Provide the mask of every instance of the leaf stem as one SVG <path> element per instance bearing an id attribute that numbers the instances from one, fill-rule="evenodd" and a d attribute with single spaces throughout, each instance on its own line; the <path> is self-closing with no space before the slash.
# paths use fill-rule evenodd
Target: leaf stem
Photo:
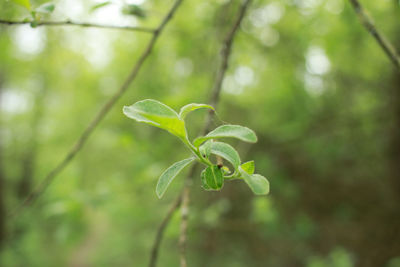
<path id="1" fill-rule="evenodd" d="M 224 179 L 232 180 L 237 179 L 243 179 L 240 174 L 240 172 L 239 174 L 236 170 L 234 173 L 230 175 L 224 176 Z"/>
<path id="2" fill-rule="evenodd" d="M 181 139 L 186 146 L 190 149 L 197 158 L 200 163 L 202 163 L 207 166 L 213 166 L 213 164 L 207 159 L 203 157 L 202 156 L 199 150 L 186 138 L 187 139 Z"/>

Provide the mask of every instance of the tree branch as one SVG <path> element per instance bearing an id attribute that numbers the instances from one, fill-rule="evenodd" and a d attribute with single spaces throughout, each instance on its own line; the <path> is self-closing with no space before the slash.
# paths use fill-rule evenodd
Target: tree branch
<path id="1" fill-rule="evenodd" d="M 186 254 L 187 237 L 188 219 L 189 209 L 190 191 L 190 187 L 193 181 L 193 173 L 192 175 L 188 175 L 185 181 L 182 194 L 181 220 L 180 231 L 179 243 L 180 251 L 180 266 L 182 267 L 187 267 Z M 195 169 L 195 165 L 193 165 L 191 169 L 191 171 Z"/>
<path id="2" fill-rule="evenodd" d="M 239 27 L 243 19 L 245 13 L 251 1 L 252 0 L 245 0 L 240 9 L 238 16 L 233 25 L 233 26 L 228 34 L 225 39 L 221 51 L 221 61 L 217 76 L 212 89 L 210 98 L 209 102 L 215 109 L 217 106 L 220 98 L 220 94 L 222 87 L 222 85 L 229 62 L 229 58 L 232 50 L 233 41 Z M 182 197 L 181 218 L 181 225 L 179 242 L 180 248 L 180 267 L 187 267 L 186 253 L 188 220 L 189 209 L 190 191 L 190 187 L 192 183 L 193 175 L 187 176 L 187 178 L 184 185 Z M 214 116 L 214 112 L 207 113 L 208 114 L 204 129 L 204 134 L 208 132 L 211 125 L 212 117 Z M 195 167 L 195 164 L 192 168 L 193 171 Z"/>
<path id="3" fill-rule="evenodd" d="M 80 22 L 79 22 L 68 20 L 64 21 L 40 21 L 36 23 L 35 27 L 44 26 L 72 26 L 87 27 L 98 28 L 115 29 L 122 30 L 135 31 L 147 33 L 154 33 L 155 29 L 143 27 L 125 26 L 110 25 L 94 23 Z M 21 25 L 30 24 L 33 22 L 31 21 L 12 21 L 0 19 L 0 24 L 7 25 L 12 25 L 16 26 Z"/>
<path id="4" fill-rule="evenodd" d="M 171 19 L 183 0 L 176 0 L 173 6 L 155 31 L 145 50 L 140 57 L 134 66 L 131 72 L 117 92 L 106 102 L 78 139 L 74 146 L 72 148 L 58 165 L 48 173 L 44 180 L 40 183 L 34 191 L 30 193 L 20 206 L 9 215 L 14 216 L 20 212 L 23 208 L 32 204 L 44 192 L 54 179 L 72 160 L 82 148 L 90 136 L 98 125 L 128 88 L 137 76 L 143 64 L 150 54 L 158 38 L 165 26 Z"/>
<path id="5" fill-rule="evenodd" d="M 400 57 L 398 53 L 392 44 L 388 40 L 376 27 L 372 19 L 365 10 L 362 6 L 358 0 L 349 0 L 359 19 L 362 24 L 371 35 L 373 36 L 397 69 L 400 69 Z"/>
<path id="6" fill-rule="evenodd" d="M 155 267 L 157 261 L 159 248 L 164 234 L 165 229 L 169 223 L 172 217 L 175 212 L 179 207 L 181 205 L 182 197 L 182 193 L 181 193 L 170 208 L 168 212 L 164 218 L 157 231 L 156 238 L 155 238 L 151 253 L 150 261 L 149 263 L 149 267 Z"/>

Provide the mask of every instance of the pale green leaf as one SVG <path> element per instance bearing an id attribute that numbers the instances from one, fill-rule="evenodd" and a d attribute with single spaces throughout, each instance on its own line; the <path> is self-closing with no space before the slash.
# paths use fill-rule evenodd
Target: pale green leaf
<path id="1" fill-rule="evenodd" d="M 167 170 L 162 173 L 158 181 L 156 188 L 156 193 L 159 198 L 161 198 L 172 181 L 182 170 L 185 167 L 192 162 L 195 158 L 189 158 L 184 160 L 177 162 L 170 166 Z"/>
<path id="2" fill-rule="evenodd" d="M 206 168 L 201 174 L 201 178 L 203 186 L 204 189 L 209 190 L 219 190 L 222 188 L 224 181 L 223 173 L 221 169 L 217 166 L 213 165 Z"/>
<path id="3" fill-rule="evenodd" d="M 22 6 L 23 6 L 29 10 L 31 9 L 30 1 L 28 0 L 13 0 L 14 2 Z"/>
<path id="4" fill-rule="evenodd" d="M 142 122 L 164 129 L 177 136 L 183 139 L 186 138 L 186 132 L 185 128 L 184 121 L 180 119 L 177 113 L 172 109 L 166 105 L 158 101 L 149 99 L 137 102 L 130 106 L 124 106 L 123 113 L 128 117 L 137 121 Z"/>
<path id="5" fill-rule="evenodd" d="M 201 177 L 202 187 L 206 190 L 211 190 L 211 189 L 207 182 L 205 174 L 205 170 L 204 169 L 201 173 Z"/>
<path id="6" fill-rule="evenodd" d="M 111 4 L 111 2 L 109 1 L 104 1 L 106 2 L 102 2 L 92 6 L 90 10 L 92 12 L 96 10 Z"/>
<path id="7" fill-rule="evenodd" d="M 241 165 L 241 168 L 249 174 L 253 174 L 255 170 L 255 164 L 253 159 L 252 161 L 250 161 L 246 162 Z"/>
<path id="8" fill-rule="evenodd" d="M 268 180 L 264 177 L 258 174 L 249 174 L 240 167 L 239 168 L 240 174 L 241 174 L 245 181 L 253 192 L 254 194 L 259 195 L 265 195 L 269 193 L 269 184 Z"/>
<path id="9" fill-rule="evenodd" d="M 205 142 L 203 145 L 202 144 L 199 148 L 201 155 L 206 158 L 209 158 L 211 151 L 211 145 L 212 141 L 207 141 L 209 142 Z"/>
<path id="10" fill-rule="evenodd" d="M 122 13 L 126 15 L 132 15 L 137 17 L 143 19 L 147 17 L 146 11 L 140 6 L 135 4 L 125 4 L 122 9 Z"/>
<path id="11" fill-rule="evenodd" d="M 36 28 L 38 24 L 38 21 L 35 20 L 30 22 L 30 26 L 33 28 Z"/>
<path id="12" fill-rule="evenodd" d="M 210 153 L 213 154 L 217 155 L 225 159 L 231 163 L 236 170 L 239 166 L 241 161 L 238 153 L 233 147 L 226 143 L 220 142 L 209 142 L 210 144 Z"/>
<path id="13" fill-rule="evenodd" d="M 45 3 L 41 5 L 35 9 L 36 12 L 45 14 L 49 14 L 53 12 L 55 8 L 55 5 L 52 3 Z"/>
<path id="14" fill-rule="evenodd" d="M 257 137 L 255 133 L 250 129 L 249 128 L 237 125 L 222 125 L 209 133 L 205 136 L 196 138 L 193 143 L 197 148 L 201 143 L 202 143 L 207 140 L 212 139 L 230 137 L 239 139 L 243 141 L 253 143 L 257 142 Z"/>
<path id="15" fill-rule="evenodd" d="M 193 103 L 186 105 L 180 109 L 179 117 L 183 120 L 186 116 L 186 115 L 192 111 L 203 108 L 207 108 L 213 110 L 215 109 L 211 106 L 206 104 L 200 104 Z"/>

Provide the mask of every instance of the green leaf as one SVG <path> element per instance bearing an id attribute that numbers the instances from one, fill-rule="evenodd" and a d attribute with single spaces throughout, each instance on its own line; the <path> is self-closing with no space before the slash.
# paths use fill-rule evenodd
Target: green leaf
<path id="1" fill-rule="evenodd" d="M 90 12 L 94 12 L 96 10 L 106 6 L 112 3 L 109 1 L 104 1 L 106 2 L 102 2 L 95 5 L 91 7 Z"/>
<path id="2" fill-rule="evenodd" d="M 39 23 L 35 20 L 30 22 L 30 26 L 33 28 L 36 28 L 38 24 Z"/>
<path id="3" fill-rule="evenodd" d="M 182 139 L 186 138 L 186 132 L 185 128 L 184 121 L 180 119 L 177 113 L 172 109 L 166 105 L 158 101 L 149 99 L 137 102 L 130 106 L 123 106 L 123 113 L 128 117 L 137 121 L 146 123 L 166 130 Z"/>
<path id="4" fill-rule="evenodd" d="M 207 170 L 203 170 L 201 173 L 201 177 L 202 187 L 206 190 L 212 190 L 208 184 L 206 178 L 205 171 Z"/>
<path id="5" fill-rule="evenodd" d="M 204 189 L 209 190 L 219 190 L 222 188 L 224 181 L 223 172 L 218 166 L 214 165 L 206 168 L 201 174 L 201 178 L 202 184 Z"/>
<path id="6" fill-rule="evenodd" d="M 49 14 L 53 12 L 55 8 L 55 5 L 54 4 L 49 2 L 50 3 L 45 3 L 41 5 L 35 9 L 36 12 L 45 14 Z"/>
<path id="7" fill-rule="evenodd" d="M 205 144 L 210 143 L 210 153 L 220 156 L 230 162 L 236 170 L 237 170 L 240 164 L 240 158 L 238 153 L 233 147 L 226 143 L 220 142 L 208 142 Z"/>
<path id="8" fill-rule="evenodd" d="M 161 198 L 165 192 L 169 185 L 179 172 L 185 167 L 192 162 L 195 158 L 190 158 L 177 162 L 170 166 L 167 170 L 162 173 L 158 181 L 156 188 L 156 193 L 159 198 Z"/>
<path id="9" fill-rule="evenodd" d="M 239 168 L 240 174 L 241 174 L 245 181 L 253 192 L 254 194 L 259 195 L 265 195 L 269 193 L 269 184 L 268 180 L 264 177 L 258 174 L 249 174 L 240 167 Z"/>
<path id="10" fill-rule="evenodd" d="M 207 140 L 212 139 L 228 137 L 235 138 L 239 139 L 243 141 L 253 143 L 257 142 L 257 138 L 254 132 L 250 129 L 249 128 L 237 125 L 222 125 L 209 133 L 205 136 L 196 138 L 193 143 L 197 148 L 201 143 L 202 143 Z"/>
<path id="11" fill-rule="evenodd" d="M 14 2 L 22 6 L 23 6 L 29 10 L 31 9 L 30 2 L 29 0 L 13 0 Z"/>
<path id="12" fill-rule="evenodd" d="M 132 15 L 137 17 L 142 18 L 142 19 L 147 17 L 147 15 L 144 9 L 138 5 L 134 4 L 126 4 L 122 9 L 122 13 L 126 15 Z"/>
<path id="13" fill-rule="evenodd" d="M 186 116 L 186 115 L 192 111 L 203 108 L 207 108 L 215 111 L 215 110 L 212 106 L 205 104 L 200 104 L 193 103 L 186 105 L 180 109 L 179 117 L 183 120 Z"/>
<path id="14" fill-rule="evenodd" d="M 243 170 L 249 174 L 253 174 L 255 170 L 255 165 L 254 160 L 250 161 L 249 161 L 242 164 L 241 167 Z"/>
<path id="15" fill-rule="evenodd" d="M 199 148 L 200 152 L 202 156 L 208 159 L 211 153 L 211 145 L 212 141 L 211 140 L 205 143 L 201 146 Z"/>

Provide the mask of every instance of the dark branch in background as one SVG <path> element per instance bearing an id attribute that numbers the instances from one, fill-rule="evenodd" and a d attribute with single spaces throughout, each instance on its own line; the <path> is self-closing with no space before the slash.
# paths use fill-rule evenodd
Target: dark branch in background
<path id="1" fill-rule="evenodd" d="M 147 33 L 153 33 L 157 30 L 155 29 L 143 27 L 125 26 L 109 25 L 93 23 L 80 22 L 70 21 L 72 20 L 68 20 L 64 21 L 39 21 L 35 23 L 35 27 L 44 26 L 72 26 L 87 27 L 98 28 L 113 29 L 122 30 L 135 31 Z M 0 20 L 0 24 L 7 25 L 16 25 L 14 26 L 21 25 L 30 24 L 33 22 L 29 21 L 16 21 Z"/>
<path id="2" fill-rule="evenodd" d="M 48 87 L 46 82 L 39 91 L 35 92 L 34 105 L 31 112 L 32 116 L 31 120 L 29 124 L 29 142 L 25 146 L 24 153 L 20 161 L 21 167 L 21 176 L 18 182 L 17 189 L 18 200 L 24 200 L 27 195 L 32 191 L 32 186 L 35 170 L 39 144 L 38 141 L 38 135 L 46 101 L 46 96 L 48 91 Z"/>
<path id="3" fill-rule="evenodd" d="M 150 260 L 149 267 L 155 267 L 158 256 L 158 253 L 161 241 L 163 237 L 164 231 L 176 210 L 178 209 L 181 204 L 182 196 L 180 193 L 178 197 L 172 206 L 170 208 L 167 214 L 160 225 L 157 231 L 156 237 L 152 248 Z"/>
<path id="4" fill-rule="evenodd" d="M 165 229 L 168 225 L 173 215 L 180 206 L 182 204 L 183 190 L 178 196 L 174 203 L 173 204 L 170 208 L 167 214 L 158 228 L 155 240 L 154 241 L 150 257 L 149 266 L 150 267 L 155 267 L 157 262 L 159 249 L 164 233 Z M 190 169 L 187 175 L 187 177 L 192 177 L 194 174 L 197 164 L 196 162 Z"/>
<path id="5" fill-rule="evenodd" d="M 184 182 L 184 185 L 182 195 L 181 219 L 180 232 L 179 240 L 180 256 L 180 265 L 181 267 L 185 267 L 187 266 L 186 255 L 187 235 L 188 221 L 189 211 L 190 189 L 191 184 L 192 185 L 193 181 L 193 177 L 196 164 L 191 167 L 190 173 L 186 178 Z"/>
<path id="6" fill-rule="evenodd" d="M 392 62 L 400 70 L 400 57 L 393 45 L 389 42 L 387 38 L 377 29 L 371 17 L 367 13 L 358 0 L 349 0 L 353 7 L 360 21 L 366 29 L 376 40 L 381 47 Z"/>
<path id="7" fill-rule="evenodd" d="M 137 76 L 143 64 L 150 54 L 158 38 L 165 26 L 171 19 L 182 1 L 183 0 L 176 0 L 172 8 L 171 9 L 154 32 L 152 37 L 148 44 L 146 49 L 136 63 L 131 72 L 117 92 L 108 100 L 89 124 L 70 151 L 66 155 L 62 161 L 52 170 L 47 175 L 34 191 L 30 193 L 23 203 L 9 215 L 13 216 L 17 214 L 25 207 L 30 205 L 44 192 L 54 179 L 71 161 L 82 148 L 94 130 L 128 88 Z"/>
<path id="8" fill-rule="evenodd" d="M 3 145 L 4 144 L 0 143 L 0 252 L 5 244 L 6 238 L 6 211 L 5 207 L 6 189 L 7 191 L 5 180 L 6 180 L 4 171 L 3 154 Z M 0 106 L 3 102 L 1 100 L 2 97 L 3 84 L 4 78 L 3 80 L 3 75 L 0 71 Z M 0 127 L 4 126 L 0 124 Z M 1 112 L 0 115 L 2 115 Z M 0 122 L 2 121 L 1 119 Z"/>
<path id="9" fill-rule="evenodd" d="M 228 65 L 229 58 L 232 48 L 233 40 L 243 18 L 249 4 L 250 4 L 251 0 L 246 0 L 243 4 L 239 12 L 239 15 L 230 31 L 224 40 L 223 46 L 221 50 L 221 62 L 211 94 L 209 101 L 210 105 L 216 108 L 219 101 L 220 94 L 222 87 L 222 85 Z M 210 110 L 210 114 L 207 119 L 204 131 L 207 133 L 210 129 L 212 119 L 214 112 Z"/>

